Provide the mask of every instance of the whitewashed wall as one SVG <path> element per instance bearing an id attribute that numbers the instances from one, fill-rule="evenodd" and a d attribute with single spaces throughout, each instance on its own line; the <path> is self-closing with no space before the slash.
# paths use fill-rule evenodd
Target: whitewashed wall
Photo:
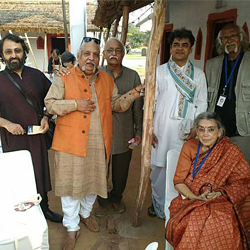
<path id="1" fill-rule="evenodd" d="M 246 21 L 250 30 L 250 17 L 249 13 L 250 5 L 250 0 L 239 0 L 235 1 L 227 0 L 222 2 L 227 6 L 220 8 L 216 8 L 216 0 L 195 0 L 197 1 L 189 0 L 182 1 L 180 0 L 169 0 L 169 23 L 173 23 L 173 29 L 184 27 L 191 30 L 196 38 L 199 28 L 203 29 L 202 30 L 203 38 L 202 49 L 202 53 L 201 60 L 195 60 L 194 57 L 195 45 L 194 45 L 192 54 L 190 57 L 195 66 L 203 68 L 204 62 L 206 43 L 207 29 L 207 25 L 208 15 L 212 13 L 218 13 L 226 11 L 232 9 L 237 9 L 237 14 L 238 16 L 236 22 L 241 28 Z"/>
<path id="2" fill-rule="evenodd" d="M 45 38 L 45 34 L 33 33 L 29 33 L 26 35 L 28 35 L 31 46 L 32 49 L 35 56 L 38 67 L 39 70 L 43 71 L 44 63 L 44 49 L 37 49 L 37 39 L 40 35 L 44 40 Z M 35 65 L 34 60 L 30 51 L 26 62 L 26 63 L 28 66 L 36 68 L 35 67 Z M 47 71 L 48 63 L 47 53 L 46 51 L 45 69 L 45 71 Z"/>
<path id="3" fill-rule="evenodd" d="M 46 51 L 45 66 L 44 63 L 44 49 L 37 49 L 37 44 L 36 42 L 38 37 L 41 36 L 45 41 L 45 34 L 43 33 L 27 33 L 33 52 L 35 56 L 38 67 L 39 70 L 44 71 L 44 68 L 46 72 L 48 68 L 48 54 Z M 31 52 L 29 52 L 26 62 L 26 65 L 32 67 L 36 68 L 34 60 L 32 56 Z M 21 36 L 26 42 L 25 34 L 23 33 L 17 34 L 13 32 L 13 34 L 14 34 Z M 94 37 L 94 36 L 93 32 L 89 32 L 88 31 L 87 36 Z M 6 32 L 1 32 L 2 39 L 7 33 L 8 32 Z M 2 63 L 0 66 L 0 70 L 4 69 L 5 67 Z M 98 35 L 97 33 L 96 38 Z"/>

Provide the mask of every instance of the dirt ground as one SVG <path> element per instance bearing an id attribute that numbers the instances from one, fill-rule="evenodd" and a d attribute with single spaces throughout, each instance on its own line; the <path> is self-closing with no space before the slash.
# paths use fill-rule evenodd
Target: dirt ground
<path id="1" fill-rule="evenodd" d="M 148 189 L 146 198 L 142 212 L 142 226 L 138 228 L 133 228 L 132 223 L 134 212 L 135 202 L 138 190 L 140 171 L 140 155 L 141 149 L 139 147 L 134 149 L 132 160 L 131 162 L 129 176 L 126 189 L 124 193 L 123 201 L 125 202 L 127 208 L 126 212 L 120 215 L 115 213 L 112 207 L 109 208 L 107 215 L 99 219 L 100 227 L 100 231 L 96 233 L 91 232 L 87 230 L 84 224 L 80 223 L 81 231 L 80 237 L 78 239 L 76 245 L 75 250 L 144 250 L 148 244 L 155 241 L 159 243 L 158 250 L 162 250 L 165 249 L 164 229 L 164 221 L 160 219 L 147 216 L 147 209 L 151 203 L 151 195 L 150 184 Z M 66 230 L 62 225 L 48 221 L 50 249 L 53 250 L 61 250 L 63 247 L 64 241 L 66 234 Z M 61 207 L 60 198 L 55 196 L 53 191 L 49 193 L 49 202 L 51 210 L 61 213 Z M 53 168 L 54 152 L 50 150 L 49 155 L 51 170 L 52 185 L 54 183 L 54 173 Z"/>

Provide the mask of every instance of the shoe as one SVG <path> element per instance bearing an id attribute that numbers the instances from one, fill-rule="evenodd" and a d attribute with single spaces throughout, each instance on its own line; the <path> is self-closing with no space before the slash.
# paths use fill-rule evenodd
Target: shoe
<path id="1" fill-rule="evenodd" d="M 112 205 L 115 211 L 115 212 L 120 213 L 124 213 L 126 209 L 126 207 L 124 203 L 122 202 L 112 202 Z"/>
<path id="2" fill-rule="evenodd" d="M 84 219 L 81 215 L 80 218 L 81 222 L 83 222 L 87 228 L 89 230 L 93 232 L 98 232 L 99 230 L 99 225 L 97 221 L 90 215 L 89 217 L 85 218 Z"/>
<path id="3" fill-rule="evenodd" d="M 59 214 L 54 212 L 49 209 L 45 212 L 44 211 L 44 215 L 46 219 L 51 221 L 52 222 L 58 223 L 62 223 L 63 218 L 64 217 Z"/>
<path id="4" fill-rule="evenodd" d="M 105 216 L 107 213 L 109 206 L 108 205 L 104 206 L 99 205 L 96 209 L 95 214 L 95 216 L 100 217 L 98 218 Z"/>
<path id="5" fill-rule="evenodd" d="M 68 233 L 67 236 L 65 240 L 65 244 L 63 250 L 73 250 L 75 246 L 76 241 L 80 234 L 80 231 L 77 231 L 74 239 L 72 239 L 69 235 Z"/>
<path id="6" fill-rule="evenodd" d="M 148 214 L 147 212 L 148 216 L 152 217 L 156 217 L 156 212 L 155 212 L 153 204 L 149 207 L 148 208 Z"/>

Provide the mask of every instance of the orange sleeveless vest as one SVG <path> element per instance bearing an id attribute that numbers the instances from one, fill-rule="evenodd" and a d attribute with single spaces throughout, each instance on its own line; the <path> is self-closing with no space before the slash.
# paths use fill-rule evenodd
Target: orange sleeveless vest
<path id="1" fill-rule="evenodd" d="M 79 156 L 86 157 L 90 120 L 91 114 L 87 114 L 78 111 L 74 111 L 64 116 L 58 116 L 53 139 L 52 149 L 59 151 Z M 112 118 L 111 99 L 114 87 L 114 82 L 112 77 L 107 72 L 99 71 L 95 86 L 99 107 L 102 132 L 104 140 L 107 160 L 108 161 L 111 153 L 112 137 Z M 65 89 L 65 100 L 87 99 L 91 100 L 91 92 L 89 84 L 84 74 L 80 71 L 78 67 L 71 69 L 71 74 L 62 78 Z"/>

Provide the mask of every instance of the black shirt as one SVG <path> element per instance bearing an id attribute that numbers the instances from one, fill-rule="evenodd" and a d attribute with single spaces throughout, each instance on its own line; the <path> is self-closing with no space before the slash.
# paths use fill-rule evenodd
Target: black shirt
<path id="1" fill-rule="evenodd" d="M 244 54 L 245 53 L 241 52 L 239 60 L 235 69 L 232 77 L 226 89 L 225 93 L 226 97 L 226 101 L 224 103 L 223 107 L 220 107 L 216 105 L 215 112 L 221 117 L 222 122 L 225 127 L 227 136 L 233 136 L 237 134 L 236 119 L 235 108 L 236 110 L 236 100 L 235 89 L 237 78 L 238 71 Z M 225 64 L 226 56 L 224 59 L 222 72 L 221 77 L 219 90 L 216 104 L 217 104 L 219 98 L 222 94 L 223 93 L 223 89 L 226 83 L 225 74 Z M 236 60 L 232 61 L 228 60 L 227 58 L 228 62 L 228 71 L 227 69 L 228 79 Z"/>

